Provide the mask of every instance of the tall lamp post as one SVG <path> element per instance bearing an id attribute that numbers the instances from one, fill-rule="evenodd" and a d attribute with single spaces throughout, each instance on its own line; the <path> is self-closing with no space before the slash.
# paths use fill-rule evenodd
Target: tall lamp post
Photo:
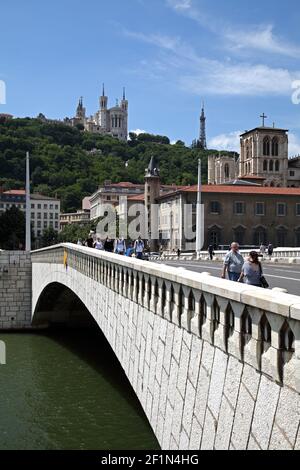
<path id="1" fill-rule="evenodd" d="M 25 250 L 27 251 L 31 251 L 31 217 L 30 196 L 30 173 L 29 156 L 29 152 L 27 152 L 26 155 L 26 235 Z"/>
<path id="2" fill-rule="evenodd" d="M 197 260 L 199 260 L 201 251 L 203 245 L 202 234 L 203 226 L 202 228 L 202 223 L 201 192 L 201 160 L 199 157 L 198 162 L 198 180 L 197 197 L 197 201 L 196 222 L 196 248 Z"/>

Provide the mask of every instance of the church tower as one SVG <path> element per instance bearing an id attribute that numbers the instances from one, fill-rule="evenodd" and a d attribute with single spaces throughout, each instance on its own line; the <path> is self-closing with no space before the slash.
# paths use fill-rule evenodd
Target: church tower
<path id="1" fill-rule="evenodd" d="M 81 121 L 83 123 L 85 119 L 86 115 L 86 110 L 83 106 L 83 100 L 82 96 L 79 100 L 79 101 L 76 112 L 76 119 Z"/>
<path id="2" fill-rule="evenodd" d="M 250 177 L 252 180 L 257 179 L 257 182 L 266 186 L 287 187 L 288 159 L 288 130 L 272 127 L 266 127 L 264 122 L 266 117 L 263 113 L 263 122 L 261 126 L 246 132 L 241 135 L 241 149 L 239 173 L 239 178 L 246 179 Z"/>
<path id="3" fill-rule="evenodd" d="M 126 99 L 125 86 L 123 89 L 123 96 L 120 105 L 124 115 L 123 120 L 123 134 L 127 139 L 128 131 L 128 100 Z"/>
<path id="4" fill-rule="evenodd" d="M 155 156 L 152 156 L 148 168 L 146 169 L 145 180 L 145 207 L 146 219 L 148 222 L 147 228 L 148 228 L 150 251 L 157 251 L 158 243 L 158 207 L 156 203 L 156 199 L 160 196 L 160 187 L 161 185 L 159 169 Z"/>
<path id="5" fill-rule="evenodd" d="M 200 133 L 199 140 L 200 148 L 205 149 L 207 149 L 206 134 L 206 118 L 204 110 L 204 104 L 203 102 L 200 118 Z"/>
<path id="6" fill-rule="evenodd" d="M 104 84 L 103 82 L 102 91 L 102 95 L 99 100 L 100 104 L 100 109 L 99 113 L 100 119 L 99 125 L 103 128 L 104 131 L 108 131 L 108 120 L 109 122 L 108 115 L 108 108 L 107 110 L 108 102 L 108 98 L 105 94 L 105 91 Z"/>

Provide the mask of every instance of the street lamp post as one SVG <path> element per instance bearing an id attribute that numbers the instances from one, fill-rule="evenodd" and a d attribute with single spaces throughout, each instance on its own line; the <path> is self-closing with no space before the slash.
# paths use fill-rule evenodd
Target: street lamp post
<path id="1" fill-rule="evenodd" d="M 26 235 L 25 250 L 27 251 L 31 251 L 31 216 L 30 195 L 30 175 L 29 156 L 29 152 L 27 152 L 26 155 Z"/>
<path id="2" fill-rule="evenodd" d="M 201 197 L 201 160 L 199 157 L 198 162 L 198 180 L 197 197 L 197 201 L 196 222 L 196 249 L 197 259 L 200 259 L 200 254 L 202 247 L 203 242 L 202 239 L 202 222 Z"/>

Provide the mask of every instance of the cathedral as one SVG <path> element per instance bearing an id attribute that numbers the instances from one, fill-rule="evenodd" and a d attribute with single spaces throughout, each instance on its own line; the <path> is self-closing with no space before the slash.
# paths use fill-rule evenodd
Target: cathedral
<path id="1" fill-rule="evenodd" d="M 244 132 L 240 137 L 240 154 L 239 158 L 232 157 L 221 155 L 210 155 L 208 158 L 208 184 L 213 185 L 235 184 L 240 185 L 249 185 L 271 187 L 300 187 L 300 157 L 288 159 L 288 130 L 272 127 L 266 127 L 264 121 L 267 116 L 263 115 L 263 122 L 262 126 Z"/>
<path id="2" fill-rule="evenodd" d="M 85 130 L 94 133 L 110 135 L 123 141 L 127 141 L 128 131 L 128 102 L 125 95 L 125 87 L 123 90 L 123 95 L 122 100 L 116 102 L 115 106 L 111 108 L 108 108 L 108 98 L 105 94 L 104 85 L 103 86 L 102 94 L 99 99 L 99 110 L 94 115 L 87 117 L 86 114 L 86 109 L 83 105 L 83 99 L 80 98 L 77 108 L 75 117 L 70 119 L 66 119 L 65 122 L 73 126 L 80 124 L 83 125 Z"/>

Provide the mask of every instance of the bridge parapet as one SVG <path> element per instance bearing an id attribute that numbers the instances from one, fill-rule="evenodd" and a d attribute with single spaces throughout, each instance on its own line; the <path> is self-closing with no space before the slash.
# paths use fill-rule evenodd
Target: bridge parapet
<path id="1" fill-rule="evenodd" d="M 74 269 L 111 290 L 205 341 L 227 354 L 252 367 L 280 385 L 285 385 L 300 393 L 300 297 L 267 290 L 216 278 L 210 276 L 163 265 L 138 260 L 70 244 L 63 244 L 32 252 L 32 263 L 65 264 L 65 269 Z"/>

